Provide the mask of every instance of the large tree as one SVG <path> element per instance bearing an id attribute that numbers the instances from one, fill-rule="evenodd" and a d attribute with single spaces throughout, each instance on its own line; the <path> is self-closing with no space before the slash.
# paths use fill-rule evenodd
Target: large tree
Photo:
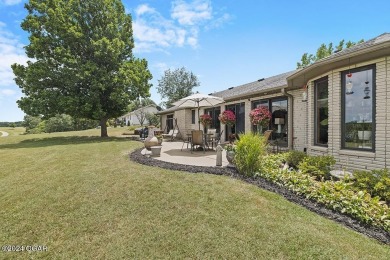
<path id="1" fill-rule="evenodd" d="M 316 61 L 331 55 L 332 53 L 340 51 L 344 48 L 344 40 L 341 40 L 337 46 L 335 50 L 332 43 L 327 44 L 329 45 L 323 44 L 322 43 L 318 49 L 317 48 L 316 55 L 305 53 L 302 55 L 301 60 L 300 62 L 297 62 L 297 69 L 306 67 L 307 66 L 315 62 Z M 350 48 L 351 47 L 355 45 L 364 41 L 363 39 L 359 41 L 355 43 L 356 42 L 349 41 L 345 43 L 345 48 Z"/>
<path id="2" fill-rule="evenodd" d="M 148 98 L 142 98 L 138 99 L 137 99 L 131 102 L 130 103 L 128 106 L 128 112 L 131 112 L 140 108 L 143 107 L 150 105 L 155 105 L 157 106 L 155 102 L 152 99 Z"/>
<path id="3" fill-rule="evenodd" d="M 158 86 L 157 88 L 158 92 L 164 100 L 163 105 L 168 108 L 172 106 L 172 103 L 182 98 L 192 94 L 193 87 L 199 87 L 200 83 L 195 75 L 191 71 L 187 71 L 183 66 L 182 68 L 176 69 L 172 71 L 169 69 L 164 72 L 164 76 L 158 81 Z"/>
<path id="4" fill-rule="evenodd" d="M 120 0 L 31 0 L 25 6 L 29 13 L 22 23 L 22 28 L 29 33 L 30 44 L 26 48 L 27 56 L 31 59 L 26 66 L 13 63 L 12 68 L 15 75 L 15 79 L 25 96 L 18 101 L 18 105 L 28 115 L 42 115 L 47 118 L 59 114 L 66 113 L 75 118 L 86 118 L 99 120 L 101 127 L 101 137 L 107 137 L 107 130 L 106 123 L 108 119 L 118 117 L 126 113 L 128 103 L 139 97 L 147 97 L 151 86 L 148 82 L 152 77 L 147 67 L 147 61 L 143 59 L 137 59 L 131 54 L 134 46 L 131 16 L 125 13 L 124 6 Z"/>

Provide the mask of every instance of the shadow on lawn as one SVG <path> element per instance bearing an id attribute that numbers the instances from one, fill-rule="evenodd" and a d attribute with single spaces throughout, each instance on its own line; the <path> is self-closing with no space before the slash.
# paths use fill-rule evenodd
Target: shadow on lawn
<path id="1" fill-rule="evenodd" d="M 40 138 L 36 138 L 25 140 L 18 143 L 0 145 L 0 149 L 8 149 L 29 148 L 33 148 L 53 146 L 60 145 L 73 145 L 93 143 L 121 142 L 127 142 L 131 140 L 129 138 L 119 137 L 111 137 L 103 138 L 95 136 L 68 136 L 66 137 L 54 137 Z"/>

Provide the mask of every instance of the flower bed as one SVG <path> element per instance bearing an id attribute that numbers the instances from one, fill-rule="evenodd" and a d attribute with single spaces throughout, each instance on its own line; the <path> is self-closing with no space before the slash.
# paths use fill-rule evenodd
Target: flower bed
<path id="1" fill-rule="evenodd" d="M 350 183 L 346 181 L 335 181 L 329 180 L 317 181 L 315 176 L 292 169 L 287 169 L 280 167 L 285 161 L 286 154 L 279 154 L 275 155 L 268 155 L 262 158 L 259 171 L 255 176 L 260 176 L 277 184 L 285 187 L 298 194 L 322 204 L 331 209 L 350 216 L 365 224 L 379 227 L 390 233 L 390 210 L 388 206 L 384 201 L 380 201 L 379 197 L 372 198 L 370 194 L 363 190 L 358 191 L 352 188 Z"/>
<path id="2" fill-rule="evenodd" d="M 134 151 L 129 155 L 131 159 L 145 165 L 159 167 L 172 170 L 186 171 L 192 173 L 205 173 L 219 175 L 223 175 L 238 179 L 257 186 L 263 189 L 280 194 L 282 196 L 288 200 L 309 209 L 309 210 L 327 218 L 338 222 L 356 231 L 390 245 L 390 233 L 382 228 L 374 228 L 368 225 L 363 225 L 354 218 L 338 211 L 333 210 L 329 208 L 325 208 L 322 204 L 315 202 L 315 200 L 307 199 L 306 197 L 295 192 L 283 185 L 279 184 L 271 178 L 261 177 L 260 174 L 256 174 L 256 177 L 251 177 L 240 175 L 235 168 L 197 166 L 177 164 L 166 162 L 149 157 L 143 156 L 141 152 L 142 148 Z M 272 167 L 275 167 L 274 163 L 272 163 Z M 270 176 L 274 176 L 272 173 Z"/>

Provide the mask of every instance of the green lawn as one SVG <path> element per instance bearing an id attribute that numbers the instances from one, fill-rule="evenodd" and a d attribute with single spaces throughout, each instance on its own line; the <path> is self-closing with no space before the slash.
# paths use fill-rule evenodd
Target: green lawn
<path id="1" fill-rule="evenodd" d="M 14 127 L 16 128 L 8 127 L 0 127 L 0 131 L 2 131 L 6 132 L 11 136 L 19 135 L 24 133 L 25 132 L 25 128 L 21 127 Z M 0 138 L 2 136 L 1 132 L 0 134 Z"/>
<path id="2" fill-rule="evenodd" d="M 99 129 L 78 132 L 32 135 L 12 135 L 0 139 L 0 245 L 40 245 L 49 247 L 47 252 L 0 252 L 0 259 L 29 258 L 84 259 L 206 258 L 309 259 L 389 259 L 390 247 L 352 231 L 288 201 L 278 195 L 228 177 L 203 174 L 190 174 L 145 166 L 129 161 L 128 153 L 143 144 L 119 137 L 99 138 Z M 108 129 L 111 136 L 120 135 L 125 129 Z M 10 132 L 4 128 L 0 130 Z"/>

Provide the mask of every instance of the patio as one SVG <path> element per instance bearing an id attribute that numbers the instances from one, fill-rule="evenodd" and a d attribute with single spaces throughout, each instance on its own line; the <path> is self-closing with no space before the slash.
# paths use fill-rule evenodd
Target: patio
<path id="1" fill-rule="evenodd" d="M 182 141 L 171 141 L 173 142 L 164 141 L 162 144 L 161 154 L 160 157 L 151 157 L 154 159 L 166 162 L 185 165 L 199 166 L 212 167 L 216 167 L 216 150 L 206 150 L 205 152 L 201 151 L 193 151 L 192 154 L 189 146 L 187 150 L 187 144 L 184 144 L 183 150 L 181 150 L 183 143 Z M 226 158 L 226 152 L 227 151 L 223 150 L 222 155 L 222 167 L 225 167 L 229 164 Z M 144 148 L 141 152 L 142 155 L 148 156 L 152 153 Z"/>

